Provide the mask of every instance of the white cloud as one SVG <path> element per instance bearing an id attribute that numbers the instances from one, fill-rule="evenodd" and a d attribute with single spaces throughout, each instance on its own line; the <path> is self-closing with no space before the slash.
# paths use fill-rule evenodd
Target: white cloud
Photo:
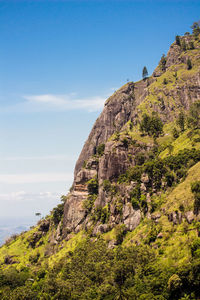
<path id="1" fill-rule="evenodd" d="M 37 183 L 56 182 L 63 182 L 72 181 L 73 179 L 73 174 L 69 173 L 30 173 L 26 174 L 0 174 L 0 184 L 18 184 L 33 183 Z"/>
<path id="2" fill-rule="evenodd" d="M 70 162 L 71 161 L 75 159 L 75 157 L 67 155 L 47 155 L 43 156 L 18 156 L 4 157 L 0 157 L 0 160 L 7 161 L 18 161 L 23 160 L 27 161 L 36 160 L 66 160 Z"/>
<path id="3" fill-rule="evenodd" d="M 102 109 L 104 105 L 105 101 L 107 97 L 103 97 L 97 96 L 85 98 L 78 98 L 75 94 L 63 95 L 45 94 L 40 95 L 23 95 L 23 100 L 19 102 L 12 106 L 0 107 L 0 112 L 4 113 L 7 112 L 33 112 L 52 111 L 54 112 L 74 110 L 84 110 L 90 112 L 98 111 Z"/>
<path id="4" fill-rule="evenodd" d="M 33 201 L 35 202 L 40 201 L 44 201 L 59 200 L 61 194 L 56 192 L 48 192 L 32 193 L 28 193 L 24 191 L 16 191 L 18 192 L 4 193 L 0 194 L 0 202 L 5 202 L 3 203 L 12 202 L 28 202 Z"/>
<path id="5" fill-rule="evenodd" d="M 96 111 L 102 109 L 103 106 L 106 99 L 103 97 L 99 97 L 97 96 L 89 98 L 84 98 L 82 99 L 76 98 L 72 95 L 58 95 L 48 94 L 45 94 L 41 95 L 34 95 L 24 96 L 24 100 L 25 99 L 31 104 L 37 104 L 50 109 L 67 110 L 71 110 L 84 109 L 90 111 Z"/>

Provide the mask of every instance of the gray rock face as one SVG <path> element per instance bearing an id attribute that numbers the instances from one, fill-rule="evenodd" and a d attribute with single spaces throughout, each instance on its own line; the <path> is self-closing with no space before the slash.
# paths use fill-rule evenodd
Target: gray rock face
<path id="1" fill-rule="evenodd" d="M 141 219 L 141 214 L 140 210 L 134 210 L 131 203 L 126 203 L 123 208 L 123 222 L 126 226 L 127 229 L 131 231 L 135 229 L 139 224 Z"/>
<path id="2" fill-rule="evenodd" d="M 87 192 L 77 191 L 73 191 L 71 195 L 68 198 L 65 204 L 64 209 L 63 229 L 63 235 L 66 236 L 68 232 L 76 231 L 78 230 L 78 226 L 84 222 L 86 216 L 86 212 L 84 208 L 83 207 L 83 201 L 87 198 L 88 194 Z"/>
<path id="3" fill-rule="evenodd" d="M 96 153 L 96 147 L 102 143 L 105 143 L 112 134 L 116 131 L 121 129 L 124 124 L 129 120 L 131 113 L 135 105 L 134 88 L 134 83 L 128 83 L 120 89 L 115 93 L 106 101 L 104 109 L 100 116 L 96 121 L 88 138 L 82 150 L 78 160 L 76 164 L 74 173 L 75 177 L 78 172 L 83 165 L 84 161 L 88 159 L 92 155 Z"/>
<path id="4" fill-rule="evenodd" d="M 190 224 L 194 221 L 195 217 L 194 213 L 192 212 L 194 211 L 189 211 L 185 213 L 185 217 L 188 223 Z"/>

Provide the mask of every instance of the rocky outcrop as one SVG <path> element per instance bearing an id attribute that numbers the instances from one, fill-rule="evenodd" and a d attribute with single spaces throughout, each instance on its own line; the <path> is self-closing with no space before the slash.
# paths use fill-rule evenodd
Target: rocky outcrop
<path id="1" fill-rule="evenodd" d="M 116 92 L 106 101 L 104 109 L 100 116 L 96 121 L 88 138 L 82 150 L 78 160 L 76 164 L 74 173 L 75 177 L 82 167 L 84 162 L 90 157 L 95 154 L 96 154 L 97 148 L 101 143 L 105 143 L 111 135 L 115 132 L 120 130 L 123 126 L 129 120 L 131 113 L 136 105 L 134 91 L 134 83 L 131 82 L 127 84 L 120 89 Z"/>
<path id="2" fill-rule="evenodd" d="M 182 50 L 180 46 L 173 42 L 166 57 L 166 63 L 163 69 L 159 66 L 155 69 L 152 77 L 135 83 L 131 82 L 126 84 L 112 95 L 106 102 L 102 113 L 96 121 L 88 138 L 85 143 L 75 167 L 73 188 L 68 196 L 64 207 L 63 230 L 62 230 L 64 238 L 71 232 L 77 232 L 83 228 L 87 229 L 93 226 L 93 234 L 103 233 L 117 224 L 124 224 L 128 230 L 132 230 L 137 227 L 140 222 L 142 215 L 148 212 L 148 217 L 157 222 L 161 216 L 151 215 L 148 208 L 151 204 L 151 197 L 148 191 L 150 185 L 152 189 L 152 192 L 156 192 L 153 185 L 152 180 L 147 174 L 142 174 L 140 185 L 140 190 L 146 198 L 146 205 L 142 211 L 133 207 L 131 203 L 130 194 L 137 184 L 133 182 L 129 185 L 118 184 L 119 176 L 135 165 L 135 157 L 139 154 L 149 151 L 154 145 L 150 143 L 142 144 L 141 142 L 135 141 L 126 133 L 127 123 L 129 120 L 132 126 L 137 126 L 142 114 L 147 111 L 154 111 L 158 113 L 164 123 L 172 121 L 177 118 L 177 114 L 181 109 L 188 110 L 192 102 L 200 98 L 200 72 L 198 71 L 187 73 L 187 64 L 188 54 Z M 172 67 L 174 73 L 182 65 L 183 71 L 181 81 L 175 79 L 170 86 L 163 84 L 156 84 L 157 78 Z M 96 180 L 98 187 L 98 194 L 91 196 L 88 190 L 88 182 L 92 179 Z M 181 224 L 183 216 L 175 212 L 168 216 L 169 220 L 176 224 Z M 190 41 L 190 37 L 185 37 L 187 45 Z M 85 207 L 84 202 L 89 202 L 89 208 Z M 103 145 L 104 150 L 99 152 L 99 147 Z M 188 75 L 190 80 L 186 79 Z M 119 132 L 123 133 L 121 137 Z M 106 184 L 111 186 L 105 187 Z"/>

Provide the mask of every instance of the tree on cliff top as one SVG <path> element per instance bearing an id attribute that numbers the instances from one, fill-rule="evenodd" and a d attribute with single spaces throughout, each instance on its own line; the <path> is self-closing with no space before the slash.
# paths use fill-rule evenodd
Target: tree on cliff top
<path id="1" fill-rule="evenodd" d="M 143 79 L 146 79 L 148 76 L 148 72 L 146 66 L 144 66 L 142 74 Z"/>

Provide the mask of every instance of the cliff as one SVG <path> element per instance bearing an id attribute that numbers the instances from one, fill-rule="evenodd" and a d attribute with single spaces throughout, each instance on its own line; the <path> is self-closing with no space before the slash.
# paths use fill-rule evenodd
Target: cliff
<path id="1" fill-rule="evenodd" d="M 135 166 L 138 154 L 150 151 L 154 146 L 153 139 L 149 139 L 147 144 L 144 137 L 138 137 L 139 131 L 139 125 L 143 113 L 157 112 L 165 126 L 163 135 L 160 139 L 159 144 L 166 139 L 171 143 L 172 131 L 168 132 L 165 128 L 169 122 L 172 126 L 181 110 L 188 111 L 190 107 L 196 100 L 200 99 L 200 47 L 199 43 L 195 41 L 195 49 L 183 51 L 180 45 L 173 43 L 170 48 L 164 61 L 162 59 L 152 76 L 149 78 L 135 83 L 131 82 L 126 84 L 112 95 L 106 102 L 102 113 L 95 123 L 91 132 L 81 152 L 75 168 L 73 188 L 67 199 L 64 210 L 63 229 L 64 236 L 73 231 L 77 232 L 81 229 L 89 227 L 95 222 L 91 222 L 91 216 L 97 209 L 102 210 L 107 210 L 108 220 L 103 226 L 100 221 L 96 222 L 94 232 L 105 231 L 109 230 L 118 223 L 124 223 L 128 230 L 132 230 L 140 223 L 141 217 L 141 211 L 132 207 L 130 197 L 130 192 L 137 183 L 132 182 L 128 185 L 124 185 L 117 183 L 120 174 L 124 174 L 128 169 Z M 90 196 L 88 192 L 88 184 L 91 179 L 95 179 L 98 186 L 98 192 L 94 200 L 89 200 Z M 116 193 L 111 195 L 104 187 L 106 181 L 109 181 Z M 89 211 L 83 206 L 86 201 L 94 202 L 92 207 Z M 189 46 L 193 38 L 188 36 L 181 39 Z M 122 210 L 118 212 L 116 210 L 116 203 L 121 202 Z M 192 65 L 192 69 L 188 70 L 187 62 L 190 58 Z M 151 202 L 151 195 L 147 192 L 148 201 Z M 141 186 L 146 184 L 141 181 Z M 102 146 L 103 151 L 100 151 Z"/>
<path id="2" fill-rule="evenodd" d="M 28 231 L 11 237 L 0 249 L 0 294 L 2 299 L 110 299 L 169 300 L 200 299 L 199 283 L 200 265 L 200 87 L 200 29 L 198 25 L 191 34 L 176 38 L 166 56 L 162 56 L 160 62 L 151 76 L 134 83 L 130 81 L 113 94 L 106 102 L 103 110 L 93 127 L 76 163 L 73 185 L 69 193 L 61 198 L 62 202 L 44 219 Z"/>

